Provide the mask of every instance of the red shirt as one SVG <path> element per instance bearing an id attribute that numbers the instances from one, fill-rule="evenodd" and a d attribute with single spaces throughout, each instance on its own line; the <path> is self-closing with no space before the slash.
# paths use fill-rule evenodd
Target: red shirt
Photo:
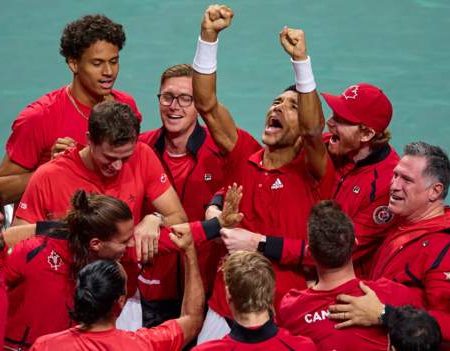
<path id="1" fill-rule="evenodd" d="M 277 169 L 265 169 L 262 165 L 263 150 L 260 146 L 258 151 L 252 154 L 252 147 L 255 142 L 253 138 L 249 140 L 245 134 L 239 133 L 237 144 L 227 157 L 228 161 L 227 166 L 228 171 L 226 184 L 236 183 L 243 186 L 243 197 L 240 204 L 240 211 L 244 214 L 244 218 L 240 225 L 244 228 L 254 232 L 272 236 L 274 240 L 267 240 L 266 249 L 271 250 L 271 244 L 274 248 L 288 246 L 289 239 L 300 241 L 306 238 L 306 225 L 310 210 L 315 203 L 322 199 L 330 197 L 334 175 L 327 171 L 323 179 L 319 182 L 315 181 L 308 171 L 305 162 L 303 151 L 291 162 Z M 298 261 L 291 265 L 284 265 L 280 262 L 273 261 L 276 278 L 275 306 L 277 306 L 282 296 L 294 287 L 306 287 L 304 276 L 299 272 Z M 213 294 L 208 305 L 216 312 L 223 316 L 232 316 L 226 302 L 224 284 L 222 274 L 217 274 Z M 328 164 L 328 169 L 332 168 Z"/>
<path id="2" fill-rule="evenodd" d="M 6 252 L 5 248 L 0 254 L 0 350 L 3 350 L 3 345 L 4 337 L 6 322 L 8 303 L 6 293 L 4 278 L 4 263 Z"/>
<path id="3" fill-rule="evenodd" d="M 221 340 L 216 340 L 204 343 L 193 348 L 193 351 L 197 351 L 222 350 L 226 351 L 230 350 L 237 351 L 255 350 L 264 351 L 280 351 L 284 350 L 289 351 L 297 350 L 302 351 L 313 351 L 318 350 L 310 338 L 300 336 L 293 336 L 285 329 L 277 327 L 272 321 L 269 321 L 262 326 L 256 329 L 248 329 L 234 322 L 231 328 L 231 332 Z"/>
<path id="4" fill-rule="evenodd" d="M 368 277 L 374 253 L 381 244 L 389 227 L 393 224 L 393 216 L 387 207 L 389 199 L 389 190 L 394 168 L 400 159 L 394 149 L 387 145 L 375 151 L 366 158 L 355 163 L 349 163 L 342 165 L 335 164 L 336 168 L 336 181 L 333 192 L 333 198 L 341 205 L 342 209 L 352 220 L 354 224 L 357 243 L 352 257 L 358 276 Z"/>
<path id="5" fill-rule="evenodd" d="M 190 221 L 203 220 L 206 207 L 216 191 L 223 185 L 225 159 L 211 137 L 208 129 L 197 124 L 187 142 L 187 154 L 181 158 L 168 156 L 165 147 L 165 132 L 163 128 L 145 132 L 141 134 L 139 140 L 151 146 L 158 156 L 174 186 Z M 182 297 L 181 288 L 179 282 L 183 280 L 184 275 L 180 268 L 182 260 L 175 255 L 156 258 L 152 265 L 145 267 L 140 284 L 141 296 L 148 300 L 174 299 Z M 207 295 L 212 289 L 213 283 L 223 246 L 221 242 L 213 241 L 207 241 L 198 246 L 198 253 L 199 267 Z"/>
<path id="6" fill-rule="evenodd" d="M 141 220 L 144 200 L 152 201 L 168 190 L 171 185 L 158 159 L 154 153 L 148 146 L 138 142 L 132 156 L 124 163 L 119 175 L 110 178 L 104 177 L 99 173 L 86 168 L 79 154 L 81 147 L 73 148 L 39 168 L 32 176 L 19 204 L 16 214 L 17 217 L 31 223 L 41 220 L 59 219 L 65 216 L 70 206 L 70 200 L 77 189 L 83 189 L 89 192 L 95 192 L 116 197 L 126 202 L 132 211 L 135 223 Z"/>
<path id="7" fill-rule="evenodd" d="M 101 350 L 116 351 L 131 350 L 135 351 L 172 350 L 181 350 L 184 340 L 182 329 L 175 320 L 170 320 L 154 328 L 149 329 L 143 328 L 139 329 L 135 332 L 119 330 L 114 328 L 106 331 L 94 332 L 85 332 L 76 327 L 61 332 L 40 337 L 34 344 L 31 350 L 36 351 L 65 350 L 63 351 L 96 351 Z"/>
<path id="8" fill-rule="evenodd" d="M 450 341 L 450 324 L 443 321 L 450 319 L 450 209 L 446 208 L 444 215 L 439 216 L 413 223 L 402 222 L 396 227 L 390 230 L 383 244 L 377 253 L 372 274 L 372 279 L 383 277 L 394 280 L 411 287 L 424 299 L 426 308 L 439 322 L 444 338 Z M 434 311 L 441 311 L 434 315 Z"/>
<path id="9" fill-rule="evenodd" d="M 22 110 L 12 125 L 12 132 L 6 144 L 6 151 L 11 161 L 29 170 L 34 170 L 42 164 L 50 160 L 51 154 L 51 149 L 57 138 L 64 137 L 71 137 L 80 145 L 86 145 L 86 133 L 88 126 L 88 122 L 76 109 L 70 100 L 67 94 L 67 85 L 41 97 Z M 130 95 L 113 89 L 112 94 L 115 100 L 129 105 L 140 121 L 142 118 L 134 100 Z M 80 102 L 76 101 L 79 108 L 85 116 L 89 116 L 91 109 Z"/>
<path id="10" fill-rule="evenodd" d="M 387 337 L 387 332 L 380 327 L 352 327 L 338 330 L 334 328 L 336 322 L 328 318 L 328 307 L 336 302 L 336 296 L 340 294 L 349 294 L 355 296 L 363 295 L 358 279 L 353 279 L 329 291 L 321 291 L 310 289 L 302 290 L 292 290 L 283 298 L 277 318 L 280 325 L 295 335 L 300 334 L 311 338 L 320 350 L 350 351 L 373 350 L 386 351 L 388 346 Z M 408 288 L 402 285 L 386 279 L 366 282 L 367 285 L 375 291 L 382 302 L 397 306 L 407 304 L 414 304 L 420 306 L 420 302 Z"/>

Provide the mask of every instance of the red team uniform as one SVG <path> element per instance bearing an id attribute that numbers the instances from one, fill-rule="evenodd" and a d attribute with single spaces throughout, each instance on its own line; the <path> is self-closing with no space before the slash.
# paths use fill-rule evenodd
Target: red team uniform
<path id="1" fill-rule="evenodd" d="M 40 337 L 35 343 L 30 351 L 49 351 L 53 350 L 76 351 L 95 351 L 99 350 L 118 351 L 126 350 L 143 351 L 171 350 L 176 351 L 181 350 L 184 340 L 182 329 L 175 320 L 171 320 L 151 329 L 142 328 L 134 332 L 119 330 L 114 328 L 109 330 L 96 332 L 85 332 L 76 327 L 57 333 Z"/>
<path id="2" fill-rule="evenodd" d="M 3 350 L 3 345 L 7 314 L 7 310 L 8 306 L 6 292 L 6 287 L 4 279 L 4 268 L 6 252 L 6 247 L 4 250 L 0 252 L 0 350 Z"/>
<path id="3" fill-rule="evenodd" d="M 158 156 L 174 186 L 190 222 L 204 219 L 205 209 L 214 194 L 223 184 L 225 158 L 215 144 L 206 128 L 197 124 L 187 143 L 187 154 L 180 157 L 170 156 L 165 150 L 165 143 L 164 128 L 148 131 L 140 135 L 139 140 L 151 146 Z M 140 286 L 141 296 L 147 300 L 163 300 L 180 298 L 182 294 L 178 282 L 182 280 L 183 274 L 180 270 L 180 260 L 176 255 L 168 255 L 163 257 L 157 257 L 152 266 L 146 267 L 142 275 L 145 279 L 140 280 Z M 215 241 L 206 241 L 198 247 L 198 259 L 200 271 L 207 295 L 212 287 L 219 260 L 222 244 Z M 147 282 L 152 282 L 151 286 Z"/>
<path id="4" fill-rule="evenodd" d="M 262 351 L 292 351 L 296 350 L 301 351 L 313 351 L 318 350 L 310 338 L 300 336 L 293 336 L 286 330 L 275 325 L 271 319 L 265 324 L 258 328 L 252 329 L 246 328 L 234 322 L 231 328 L 231 332 L 226 336 L 220 340 L 216 340 L 204 343 L 195 347 L 192 351 L 207 351 L 211 350 L 226 351 L 230 350 L 237 351 L 257 350 Z"/>
<path id="5" fill-rule="evenodd" d="M 36 101 L 27 106 L 17 117 L 12 126 L 12 132 L 6 144 L 6 152 L 10 160 L 24 168 L 30 170 L 35 170 L 37 167 L 50 160 L 51 156 L 51 149 L 58 138 L 67 137 L 72 137 L 79 145 L 86 145 L 86 132 L 88 128 L 88 122 L 85 116 L 89 116 L 91 109 L 80 102 L 76 101 L 78 107 L 84 115 L 81 115 L 70 100 L 66 85 L 41 97 Z M 116 101 L 128 104 L 140 121 L 142 118 L 134 100 L 130 95 L 113 89 L 111 93 Z"/>
<path id="6" fill-rule="evenodd" d="M 375 257 L 372 279 L 384 277 L 411 287 L 417 294 L 423 298 L 425 307 L 438 321 L 445 339 L 450 341 L 450 228 L 450 209 L 446 208 L 444 215 L 413 223 L 399 224 L 399 226 L 391 229 Z"/>
<path id="7" fill-rule="evenodd" d="M 333 192 L 333 199 L 340 204 L 341 208 L 351 219 L 354 224 L 357 241 L 352 257 L 357 275 L 361 277 L 368 277 L 373 260 L 373 256 L 385 237 L 386 230 L 393 224 L 393 216 L 387 208 L 389 197 L 389 189 L 394 169 L 400 158 L 392 147 L 386 145 L 372 153 L 366 158 L 355 163 L 351 162 L 344 165 L 335 164 L 337 177 Z"/>
<path id="8" fill-rule="evenodd" d="M 70 205 L 70 200 L 77 189 L 83 189 L 88 192 L 94 192 L 112 196 L 123 200 L 131 209 L 136 224 L 141 220 L 144 200 L 153 201 L 166 191 L 171 185 L 165 172 L 154 152 L 145 144 L 138 142 L 133 154 L 124 164 L 118 175 L 110 178 L 104 177 L 99 173 L 86 168 L 79 154 L 81 146 L 67 150 L 64 154 L 49 162 L 38 169 L 31 178 L 18 207 L 16 215 L 19 218 L 31 223 L 41 220 L 59 219 L 65 216 Z"/>
<path id="9" fill-rule="evenodd" d="M 275 259 L 273 265 L 276 276 L 276 283 L 275 306 L 278 306 L 282 296 L 294 287 L 306 287 L 304 276 L 298 272 L 299 259 L 291 265 L 283 265 L 282 261 L 278 263 L 282 251 L 289 246 L 290 239 L 299 241 L 306 238 L 306 225 L 311 207 L 319 201 L 330 197 L 334 177 L 331 164 L 327 164 L 327 173 L 319 183 L 308 173 L 305 163 L 304 152 L 300 152 L 298 156 L 291 162 L 277 169 L 265 169 L 262 165 L 263 150 L 254 139 L 239 131 L 238 140 L 234 148 L 227 156 L 227 166 L 226 184 L 236 183 L 243 186 L 243 197 L 240 204 L 240 211 L 245 214 L 240 226 L 251 231 L 268 235 L 265 251 L 265 255 Z M 222 316 L 231 317 L 231 313 L 226 301 L 224 284 L 222 274 L 217 274 L 212 296 L 209 302 L 209 307 Z M 299 258 L 301 250 L 294 254 Z M 260 151 L 254 152 L 256 145 Z"/>
<path id="10" fill-rule="evenodd" d="M 318 347 L 318 350 L 329 351 L 327 350 L 344 351 L 375 350 L 383 351 L 388 349 L 387 332 L 380 327 L 352 327 L 339 330 L 334 327 L 336 323 L 328 318 L 328 309 L 329 305 L 336 303 L 336 296 L 340 294 L 349 294 L 355 296 L 363 295 L 358 279 L 353 279 L 329 291 L 322 291 L 311 289 L 301 290 L 292 290 L 283 298 L 277 318 L 278 323 L 295 335 L 303 335 L 311 338 Z M 375 291 L 382 302 L 397 306 L 407 304 L 421 305 L 421 301 L 405 286 L 386 279 L 375 281 L 364 282 Z"/>

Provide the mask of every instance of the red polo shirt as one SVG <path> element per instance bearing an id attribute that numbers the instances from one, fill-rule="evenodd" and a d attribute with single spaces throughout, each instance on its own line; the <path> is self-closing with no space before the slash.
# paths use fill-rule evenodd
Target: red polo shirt
<path id="1" fill-rule="evenodd" d="M 193 351 L 197 351 L 222 350 L 226 351 L 230 350 L 237 351 L 255 350 L 264 351 L 280 351 L 284 350 L 289 351 L 297 350 L 302 351 L 313 351 L 318 350 L 310 338 L 300 336 L 292 336 L 287 330 L 278 327 L 270 320 L 259 328 L 252 329 L 246 328 L 234 322 L 231 328 L 231 332 L 221 340 L 216 340 L 204 343 L 193 348 Z"/>
<path id="2" fill-rule="evenodd" d="M 97 332 L 85 332 L 76 327 L 61 332 L 40 337 L 34 344 L 31 350 L 36 351 L 64 350 L 65 351 L 95 351 L 99 350 L 118 351 L 126 350 L 141 351 L 173 350 L 174 351 L 181 350 L 184 342 L 184 338 L 182 330 L 178 323 L 174 320 L 170 320 L 154 328 L 149 329 L 143 328 L 139 329 L 135 332 L 113 329 Z"/>
<path id="3" fill-rule="evenodd" d="M 72 137 L 79 145 L 86 145 L 86 132 L 88 128 L 88 121 L 76 109 L 70 100 L 67 93 L 67 85 L 41 97 L 22 110 L 12 125 L 12 132 L 6 144 L 6 151 L 10 160 L 26 169 L 34 170 L 42 164 L 50 160 L 51 154 L 51 149 L 57 138 L 68 137 Z M 141 122 L 142 118 L 134 100 L 131 96 L 123 92 L 113 90 L 112 94 L 115 100 L 129 105 Z M 91 109 L 80 102 L 76 101 L 79 108 L 86 117 L 90 115 Z"/>
<path id="4" fill-rule="evenodd" d="M 226 184 L 236 183 L 243 186 L 243 197 L 240 204 L 240 210 L 245 215 L 240 227 L 259 233 L 272 236 L 271 240 L 267 239 L 266 250 L 271 251 L 276 251 L 289 244 L 289 239 L 300 241 L 306 238 L 306 225 L 310 210 L 317 201 L 330 197 L 334 176 L 330 161 L 325 177 L 318 183 L 309 173 L 306 166 L 304 153 L 300 152 L 298 156 L 289 163 L 277 169 L 265 169 L 262 165 L 262 160 L 264 148 L 250 155 L 248 145 L 253 143 L 254 139 L 248 140 L 244 134 L 239 133 L 237 144 L 227 157 L 227 179 Z M 285 265 L 281 262 L 273 261 L 276 278 L 276 286 L 275 305 L 277 306 L 282 296 L 289 290 L 295 287 L 306 287 L 304 276 L 298 271 L 298 259 L 293 265 Z M 231 316 L 226 300 L 222 274 L 217 274 L 213 294 L 209 302 L 209 306 L 222 316 Z M 300 257 L 300 248 L 296 257 Z"/>
<path id="5" fill-rule="evenodd" d="M 359 296 L 363 295 L 358 279 L 353 279 L 331 290 L 325 291 L 310 289 L 302 290 L 292 290 L 283 298 L 277 318 L 280 325 L 295 335 L 300 334 L 311 338 L 320 350 L 350 351 L 371 350 L 386 351 L 388 345 L 387 332 L 380 327 L 353 327 L 342 329 L 335 329 L 336 322 L 329 319 L 328 306 L 335 303 L 337 295 L 344 294 Z M 407 287 L 386 279 L 364 282 L 376 292 L 381 301 L 396 306 L 407 304 L 421 305 L 421 301 Z"/>
<path id="6" fill-rule="evenodd" d="M 377 253 L 372 274 L 372 279 L 383 277 L 394 280 L 410 287 L 415 290 L 417 294 L 423 297 L 425 302 L 425 307 L 439 322 L 444 338 L 450 342 L 450 325 L 445 321 L 450 321 L 450 209 L 447 207 L 443 215 L 413 223 L 400 222 L 398 226 L 390 230 L 383 244 Z M 434 311 L 439 311 L 435 315 Z"/>
<path id="7" fill-rule="evenodd" d="M 56 158 L 39 168 L 32 176 L 19 204 L 16 214 L 17 217 L 31 223 L 41 220 L 59 219 L 65 216 L 70 206 L 70 200 L 77 189 L 113 196 L 122 200 L 129 206 L 132 211 L 135 223 L 139 222 L 143 216 L 142 212 L 144 200 L 153 201 L 165 192 L 171 185 L 165 172 L 154 152 L 145 144 L 138 142 L 132 156 L 124 163 L 123 167 L 117 176 L 109 178 L 87 168 L 81 159 L 79 153 L 81 146 L 67 150 L 64 154 Z"/>

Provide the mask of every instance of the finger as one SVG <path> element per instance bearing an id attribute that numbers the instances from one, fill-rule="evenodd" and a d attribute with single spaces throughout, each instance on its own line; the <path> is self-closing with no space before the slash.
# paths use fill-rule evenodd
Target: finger
<path id="1" fill-rule="evenodd" d="M 335 313 L 348 312 L 351 310 L 351 306 L 347 304 L 337 304 L 333 305 L 330 305 L 328 308 L 329 311 L 333 314 Z"/>
<path id="2" fill-rule="evenodd" d="M 374 291 L 365 284 L 363 283 L 365 282 L 361 281 L 360 280 L 359 285 L 361 289 L 365 294 L 374 293 L 375 293 Z"/>
<path id="3" fill-rule="evenodd" d="M 340 329 L 352 326 L 353 325 L 353 321 L 352 320 L 349 320 L 339 323 L 334 326 L 336 329 Z"/>
<path id="4" fill-rule="evenodd" d="M 152 252 L 151 241 L 150 242 L 147 238 L 143 237 L 142 240 L 142 258 L 143 262 L 147 262 L 148 260 L 152 258 L 150 253 Z"/>
<path id="5" fill-rule="evenodd" d="M 142 242 L 140 237 L 135 234 L 135 243 L 137 259 L 139 261 L 141 261 L 142 257 L 141 251 L 142 249 Z"/>
<path id="6" fill-rule="evenodd" d="M 159 237 L 153 239 L 153 256 L 156 256 L 158 254 L 159 238 Z"/>
<path id="7" fill-rule="evenodd" d="M 222 228 L 221 230 L 220 228 L 220 233 L 223 238 L 228 238 L 229 230 L 228 228 Z"/>
<path id="8" fill-rule="evenodd" d="M 341 294 L 337 296 L 336 300 L 340 302 L 343 302 L 348 304 L 352 303 L 355 299 L 355 297 L 349 295 L 343 294 Z"/>

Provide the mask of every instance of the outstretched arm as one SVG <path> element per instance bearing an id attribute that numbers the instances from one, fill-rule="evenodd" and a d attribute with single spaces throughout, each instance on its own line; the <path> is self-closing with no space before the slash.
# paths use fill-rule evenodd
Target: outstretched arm
<path id="1" fill-rule="evenodd" d="M 296 89 L 298 93 L 298 115 L 300 132 L 302 143 L 306 153 L 306 160 L 309 171 L 316 180 L 320 180 L 325 175 L 327 166 L 327 152 L 326 147 L 322 139 L 322 133 L 324 128 L 325 122 L 320 99 L 317 93 L 313 74 L 310 59 L 307 53 L 307 49 L 304 31 L 298 29 L 294 29 L 285 27 L 280 33 L 280 42 L 284 50 L 290 55 L 296 78 Z"/>
<path id="2" fill-rule="evenodd" d="M 206 10 L 204 14 L 201 26 L 201 34 L 197 45 L 197 49 L 193 64 L 194 71 L 193 80 L 193 91 L 195 106 L 197 110 L 204 120 L 215 142 L 223 152 L 230 152 L 234 147 L 237 141 L 237 128 L 228 110 L 218 102 L 216 94 L 216 74 L 218 39 L 218 35 L 220 31 L 230 26 L 233 15 L 233 11 L 229 7 L 222 5 L 211 5 Z"/>

